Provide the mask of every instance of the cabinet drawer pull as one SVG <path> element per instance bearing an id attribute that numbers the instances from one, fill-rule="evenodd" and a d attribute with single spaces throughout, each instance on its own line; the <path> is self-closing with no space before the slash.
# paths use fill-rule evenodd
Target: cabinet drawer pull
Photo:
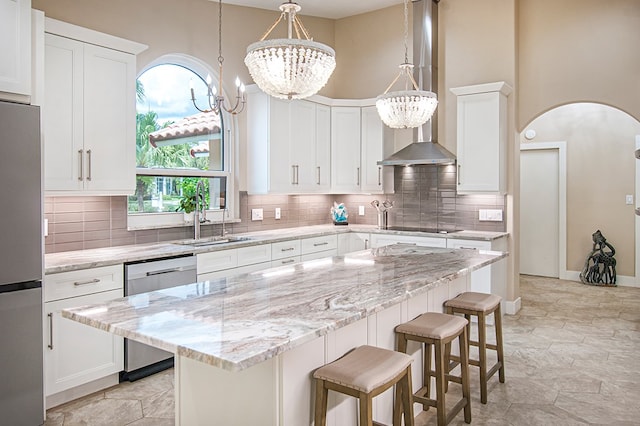
<path id="1" fill-rule="evenodd" d="M 458 249 L 473 250 L 477 250 L 477 248 L 473 247 L 460 246 L 459 248 L 458 246 Z"/>
<path id="2" fill-rule="evenodd" d="M 283 252 L 296 250 L 295 249 L 294 247 L 291 247 L 287 248 L 282 248 L 281 251 Z"/>
<path id="3" fill-rule="evenodd" d="M 73 283 L 75 287 L 76 286 L 81 286 L 86 285 L 99 283 L 101 280 L 96 278 L 94 279 L 83 281 L 77 281 Z"/>
<path id="4" fill-rule="evenodd" d="M 369 241 L 368 239 L 365 239 L 364 242 L 365 243 L 364 246 L 365 249 L 368 249 Z"/>
<path id="5" fill-rule="evenodd" d="M 294 259 L 287 259 L 289 260 L 285 260 L 280 263 L 283 265 L 288 264 L 296 262 L 296 260 Z"/>
<path id="6" fill-rule="evenodd" d="M 314 246 L 315 247 L 327 245 L 330 243 L 327 242 L 324 242 L 320 243 L 315 243 L 313 244 Z"/>
<path id="7" fill-rule="evenodd" d="M 293 165 L 291 167 L 292 176 L 291 174 L 291 184 L 294 185 L 296 184 L 296 178 L 295 180 L 296 172 L 296 167 L 297 166 Z"/>
<path id="8" fill-rule="evenodd" d="M 78 149 L 79 159 L 79 172 L 78 179 L 79 181 L 83 181 L 84 179 L 84 154 L 82 149 L 80 149 L 79 151 Z"/>
<path id="9" fill-rule="evenodd" d="M 53 313 L 49 313 L 47 314 L 49 325 L 49 341 L 48 345 L 47 345 L 50 350 L 53 350 Z"/>
<path id="10" fill-rule="evenodd" d="M 321 183 L 321 168 L 319 165 L 317 168 L 317 184 L 320 185 Z"/>
<path id="11" fill-rule="evenodd" d="M 379 166 L 378 169 L 378 185 L 381 186 L 382 184 L 381 179 L 382 167 Z"/>
<path id="12" fill-rule="evenodd" d="M 461 185 L 461 166 L 462 165 L 458 164 L 457 169 L 457 181 L 458 185 Z"/>
<path id="13" fill-rule="evenodd" d="M 357 181 L 356 185 L 359 186 L 360 186 L 360 167 L 357 167 Z"/>
<path id="14" fill-rule="evenodd" d="M 90 149 L 88 150 L 87 151 L 87 157 L 88 165 L 87 180 L 90 181 L 91 181 L 92 177 L 92 150 Z"/>

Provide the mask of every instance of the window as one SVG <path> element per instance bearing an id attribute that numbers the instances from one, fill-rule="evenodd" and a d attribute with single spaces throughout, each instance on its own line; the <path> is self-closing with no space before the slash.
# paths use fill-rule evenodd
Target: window
<path id="1" fill-rule="evenodd" d="M 188 213 L 195 199 L 195 188 L 198 180 L 205 180 L 207 209 L 222 214 L 226 209 L 232 211 L 233 191 L 230 165 L 232 157 L 230 138 L 233 134 L 227 128 L 232 118 L 224 115 L 223 119 L 212 113 L 201 113 L 193 105 L 190 98 L 189 88 L 193 89 L 196 99 L 205 104 L 207 88 L 204 78 L 210 71 L 196 60 L 181 57 L 161 58 L 139 75 L 137 82 L 136 193 L 128 198 L 129 228 L 184 225 L 182 210 Z M 208 218 L 215 220 L 218 216 L 214 214 Z"/>

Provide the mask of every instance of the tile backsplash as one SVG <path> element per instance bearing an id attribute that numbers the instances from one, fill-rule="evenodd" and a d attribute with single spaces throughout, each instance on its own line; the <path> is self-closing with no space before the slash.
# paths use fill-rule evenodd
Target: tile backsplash
<path id="1" fill-rule="evenodd" d="M 505 201 L 504 196 L 484 195 L 456 195 L 455 166 L 427 166 L 395 167 L 394 194 L 376 195 L 249 195 L 245 192 L 240 192 L 240 223 L 228 224 L 227 231 L 237 233 L 331 223 L 329 212 L 334 201 L 346 203 L 350 224 L 377 225 L 377 213 L 370 203 L 375 199 L 382 201 L 388 199 L 394 202 L 394 206 L 389 212 L 389 225 L 438 228 L 444 230 L 461 229 L 491 231 L 505 231 L 505 222 L 479 222 L 478 209 L 504 209 Z M 45 240 L 45 252 L 48 253 L 193 238 L 193 226 L 127 231 L 127 198 L 123 196 L 99 197 L 80 196 L 76 197 L 45 197 L 45 217 L 49 222 L 49 233 Z M 219 235 L 221 225 L 206 225 L 202 227 L 202 236 Z M 263 208 L 264 216 L 263 221 L 250 221 L 252 208 Z M 275 219 L 275 207 L 281 208 L 281 219 Z M 365 215 L 359 216 L 359 206 L 365 206 Z"/>

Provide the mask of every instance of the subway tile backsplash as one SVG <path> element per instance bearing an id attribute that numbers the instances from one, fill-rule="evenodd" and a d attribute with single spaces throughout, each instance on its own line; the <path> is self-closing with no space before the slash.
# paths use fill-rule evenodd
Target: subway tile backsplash
<path id="1" fill-rule="evenodd" d="M 505 196 L 483 195 L 456 195 L 455 166 L 424 165 L 408 167 L 394 167 L 394 194 L 379 195 L 249 195 L 245 192 L 240 193 L 240 223 L 227 224 L 227 231 L 237 233 L 331 223 L 330 209 L 334 202 L 343 202 L 349 211 L 349 224 L 377 225 L 377 213 L 370 203 L 375 199 L 382 201 L 388 199 L 394 202 L 394 207 L 388 212 L 388 222 L 390 226 L 426 227 L 444 230 L 460 229 L 490 231 L 506 231 L 505 222 L 479 222 L 478 209 L 505 209 Z M 102 197 L 92 196 L 75 197 L 45 197 L 44 215 L 49 221 L 49 234 L 45 239 L 45 252 L 48 253 L 193 238 L 193 227 L 182 227 L 127 231 L 127 199 L 123 196 Z M 202 236 L 219 235 L 221 225 L 206 225 L 202 227 Z M 262 208 L 265 215 L 263 221 L 250 221 L 252 208 Z M 281 208 L 281 219 L 275 220 L 275 207 Z M 360 205 L 366 207 L 364 216 L 358 215 Z"/>

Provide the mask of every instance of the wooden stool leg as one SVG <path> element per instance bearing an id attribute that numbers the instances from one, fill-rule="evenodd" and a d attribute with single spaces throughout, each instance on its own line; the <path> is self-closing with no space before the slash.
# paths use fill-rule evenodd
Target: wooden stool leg
<path id="1" fill-rule="evenodd" d="M 412 381 L 411 364 L 407 368 L 407 372 L 406 377 L 402 380 L 401 384 L 402 394 L 402 398 L 404 421 L 405 426 L 414 426 L 413 398 L 412 399 L 413 391 Z"/>
<path id="2" fill-rule="evenodd" d="M 468 337 L 466 327 L 459 337 L 460 353 L 461 380 L 462 384 L 462 392 L 463 396 L 466 400 L 466 404 L 464 407 L 464 415 L 465 423 L 471 423 L 471 402 L 470 391 L 469 368 L 469 356 L 467 342 L 468 344 Z"/>
<path id="3" fill-rule="evenodd" d="M 502 323 L 501 308 L 499 304 L 497 308 L 494 312 L 494 320 L 496 337 L 497 355 L 498 362 L 500 363 L 499 374 L 499 382 L 504 384 L 505 380 L 505 373 L 503 345 L 502 332 Z"/>
<path id="4" fill-rule="evenodd" d="M 486 327 L 485 314 L 481 311 L 478 315 L 478 339 L 479 361 L 481 396 L 481 403 L 486 404 L 487 402 L 487 378 L 486 333 Z"/>
<path id="5" fill-rule="evenodd" d="M 324 381 L 322 380 L 316 379 L 315 411 L 314 422 L 315 426 L 325 426 L 326 424 L 327 401 L 328 393 L 328 389 L 324 387 Z"/>
<path id="6" fill-rule="evenodd" d="M 367 394 L 361 393 L 359 398 L 360 402 L 360 426 L 373 426 L 372 405 L 372 399 L 371 395 Z"/>
<path id="7" fill-rule="evenodd" d="M 435 348 L 435 365 L 436 387 L 436 399 L 437 423 L 439 426 L 443 426 L 447 424 L 446 420 L 445 393 L 445 371 L 446 371 L 444 355 L 444 346 L 441 341 L 438 341 L 434 344 Z"/>
<path id="8" fill-rule="evenodd" d="M 446 376 L 452 369 L 450 363 L 450 359 L 452 347 L 451 342 L 445 345 L 445 367 L 446 365 L 445 377 L 448 377 Z M 445 379 L 445 383 L 444 388 L 445 388 L 445 392 L 448 392 L 449 379 Z"/>
<path id="9" fill-rule="evenodd" d="M 404 378 L 399 382 L 395 386 L 394 395 L 393 421 L 392 426 L 401 426 L 401 419 L 404 414 L 404 406 L 403 402 L 404 394 L 404 390 L 401 385 L 402 385 Z"/>
<path id="10" fill-rule="evenodd" d="M 428 398 L 432 398 L 431 393 L 431 378 L 432 376 L 431 371 L 432 345 L 428 343 L 425 343 L 423 352 L 424 356 L 423 363 L 423 385 L 426 389 L 426 394 L 424 395 Z M 429 405 L 423 404 L 423 410 L 428 411 L 430 407 Z"/>

